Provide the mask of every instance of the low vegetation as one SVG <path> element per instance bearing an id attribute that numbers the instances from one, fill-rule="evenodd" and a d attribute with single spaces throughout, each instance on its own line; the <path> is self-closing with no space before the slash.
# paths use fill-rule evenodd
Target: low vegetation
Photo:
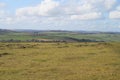
<path id="1" fill-rule="evenodd" d="M 59 43 L 26 43 L 20 42 L 22 43 L 0 43 L 0 80 L 119 80 L 120 78 L 120 44 L 118 43 L 110 43 L 100 42 L 96 42 L 86 43 L 88 42 L 82 43 L 65 43 L 67 42 Z"/>

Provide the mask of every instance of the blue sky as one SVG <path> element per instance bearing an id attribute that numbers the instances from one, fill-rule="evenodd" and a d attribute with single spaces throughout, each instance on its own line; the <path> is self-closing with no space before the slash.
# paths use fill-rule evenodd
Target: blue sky
<path id="1" fill-rule="evenodd" d="M 0 28 L 5 29 L 30 29 L 49 30 L 77 30 L 96 31 L 119 31 L 120 33 L 120 0 L 0 0 Z"/>

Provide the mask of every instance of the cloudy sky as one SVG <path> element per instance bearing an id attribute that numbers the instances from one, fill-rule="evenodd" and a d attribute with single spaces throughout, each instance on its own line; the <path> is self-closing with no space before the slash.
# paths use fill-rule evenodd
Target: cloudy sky
<path id="1" fill-rule="evenodd" d="M 120 0 L 0 0 L 0 28 L 5 29 L 30 29 L 49 30 L 77 30 L 96 31 L 120 31 Z"/>

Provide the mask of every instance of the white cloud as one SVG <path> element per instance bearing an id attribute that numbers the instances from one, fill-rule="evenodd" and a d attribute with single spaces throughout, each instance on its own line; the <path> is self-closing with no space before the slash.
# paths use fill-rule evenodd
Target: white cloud
<path id="1" fill-rule="evenodd" d="M 87 14 L 85 13 L 96 12 L 96 11 L 99 12 L 105 10 L 103 9 L 109 10 L 113 7 L 116 2 L 116 0 L 71 0 L 65 3 L 65 5 L 61 3 L 59 2 L 61 1 L 49 0 L 43 0 L 39 5 L 35 6 L 26 7 L 20 8 L 16 10 L 16 15 L 19 16 L 56 16 L 60 15 L 58 16 L 69 15 L 77 15 L 82 13 Z M 62 0 L 64 1 L 66 0 Z M 100 8 L 101 7 L 103 8 Z"/>
<path id="2" fill-rule="evenodd" d="M 29 15 L 32 16 L 30 15 L 35 16 L 33 15 L 42 16 L 49 16 L 49 12 L 56 8 L 59 4 L 58 2 L 51 0 L 45 0 L 41 2 L 42 3 L 36 6 L 32 7 L 30 7 L 20 8 L 16 10 L 16 15 L 19 16 L 25 16 Z"/>
<path id="3" fill-rule="evenodd" d="M 83 2 L 89 4 L 87 3 L 94 5 L 96 7 L 100 7 L 100 6 L 105 8 L 107 10 L 111 9 L 117 2 L 117 0 L 82 0 Z"/>
<path id="4" fill-rule="evenodd" d="M 72 14 L 71 19 L 75 20 L 74 19 L 82 20 L 86 20 L 97 19 L 101 17 L 101 13 L 93 12 L 89 13 L 88 13 L 80 15 L 73 15 Z"/>
<path id="5" fill-rule="evenodd" d="M 0 10 L 0 19 L 4 18 L 8 16 L 8 12 L 4 10 Z"/>
<path id="6" fill-rule="evenodd" d="M 59 17 L 64 16 L 65 19 L 65 17 L 68 18 L 68 17 L 73 19 L 74 18 L 75 20 L 75 16 L 79 16 L 77 17 L 81 20 L 84 19 L 82 20 L 92 19 L 96 19 L 100 18 L 102 14 L 101 15 L 98 11 L 97 13 L 96 10 L 95 6 L 91 3 L 95 2 L 93 3 L 97 2 L 98 4 L 99 0 L 98 2 L 94 0 L 91 0 L 91 2 L 88 0 L 85 1 L 83 0 L 80 1 L 76 0 L 75 1 L 71 0 L 70 2 L 66 2 L 68 3 L 64 5 L 60 4 L 60 2 L 53 0 L 46 0 L 42 1 L 39 5 L 31 7 L 26 7 L 17 9 L 16 12 L 16 16 L 36 16 L 41 17 L 45 16 L 56 17 L 61 18 Z"/>
<path id="7" fill-rule="evenodd" d="M 120 19 L 120 11 L 116 11 L 118 10 L 114 11 L 111 11 L 109 15 L 109 18 L 114 19 Z"/>
<path id="8" fill-rule="evenodd" d="M 1 17 L 6 13 L 2 10 L 0 10 L 0 13 Z"/>
<path id="9" fill-rule="evenodd" d="M 0 3 L 0 8 L 2 8 L 6 6 L 6 4 L 1 2 Z"/>
<path id="10" fill-rule="evenodd" d="M 114 6 L 115 5 L 117 0 L 68 0 L 70 1 L 62 0 L 42 0 L 41 3 L 35 6 L 28 6 L 16 9 L 16 11 L 15 15 L 10 16 L 2 17 L 5 16 L 5 11 L 0 11 L 0 17 L 4 18 L 2 19 L 0 19 L 0 23 L 1 21 L 7 24 L 15 24 L 19 25 L 26 24 L 24 25 L 30 24 L 28 25 L 35 24 L 33 25 L 40 24 L 45 24 L 52 23 L 52 25 L 62 22 L 61 23 L 63 26 L 65 22 L 78 21 L 78 22 L 84 20 L 89 20 L 101 19 L 101 18 L 106 16 L 106 13 L 109 13 L 110 10 L 110 14 L 109 17 L 112 18 L 120 18 L 120 14 L 119 9 L 120 11 L 120 6 L 115 9 L 117 10 L 114 10 Z M 64 1 L 64 5 L 63 3 Z M 112 12 L 111 10 L 113 10 Z"/>
<path id="11" fill-rule="evenodd" d="M 116 10 L 111 11 L 109 14 L 109 18 L 114 19 L 120 19 L 120 7 L 119 5 L 116 9 Z"/>
<path id="12" fill-rule="evenodd" d="M 83 13 L 86 13 L 94 10 L 92 5 L 90 4 L 85 4 L 87 3 L 80 5 L 79 3 L 73 6 L 70 5 L 72 4 L 66 5 L 68 6 L 63 7 L 63 12 L 66 14 L 71 15 L 75 14 L 75 15 Z"/>
<path id="13" fill-rule="evenodd" d="M 118 6 L 117 9 L 118 10 L 120 11 L 120 6 Z"/>
<path id="14" fill-rule="evenodd" d="M 4 10 L 4 7 L 7 5 L 4 3 L 0 2 L 0 22 L 3 22 L 5 19 L 7 15 L 7 11 Z"/>
<path id="15" fill-rule="evenodd" d="M 120 28 L 120 25 L 117 27 Z"/>
<path id="16" fill-rule="evenodd" d="M 113 7 L 116 3 L 118 1 L 114 0 L 104 0 L 104 4 L 106 8 L 106 9 L 110 10 L 109 9 L 113 8 Z"/>

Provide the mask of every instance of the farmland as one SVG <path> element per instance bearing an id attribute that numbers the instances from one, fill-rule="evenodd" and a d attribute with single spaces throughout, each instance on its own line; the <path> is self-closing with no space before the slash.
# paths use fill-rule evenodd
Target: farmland
<path id="1" fill-rule="evenodd" d="M 46 43 L 24 42 L 16 43 L 10 42 L 12 43 L 0 43 L 0 80 L 119 80 L 120 78 L 120 43 L 118 42 L 92 42 L 90 43 L 86 42 L 66 43 Z"/>
<path id="2" fill-rule="evenodd" d="M 58 41 L 63 40 L 69 42 L 79 42 L 80 40 L 80 43 L 82 39 L 89 41 L 93 41 L 91 42 L 98 41 L 113 42 L 119 42 L 120 40 L 120 33 L 115 32 L 117 33 L 103 32 L 85 32 L 69 31 L 27 31 L 29 32 L 25 31 L 8 31 L 4 30 L 6 31 L 0 31 L 0 41 L 4 41 L 17 40 L 23 41 L 34 40 L 32 39 L 37 40 L 49 40 L 47 41 L 51 40 L 49 41 L 60 40 Z"/>

